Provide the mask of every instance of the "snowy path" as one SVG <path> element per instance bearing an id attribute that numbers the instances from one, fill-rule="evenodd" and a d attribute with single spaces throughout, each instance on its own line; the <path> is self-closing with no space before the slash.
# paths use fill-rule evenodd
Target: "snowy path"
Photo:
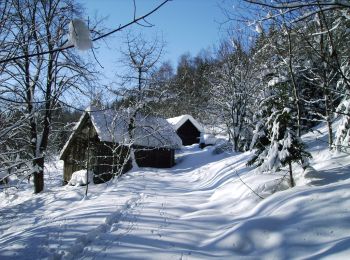
<path id="1" fill-rule="evenodd" d="M 140 195 L 123 213 L 115 224 L 106 232 L 101 233 L 98 238 L 86 245 L 83 252 L 73 257 L 83 259 L 111 259 L 117 255 L 119 259 L 180 259 L 188 256 L 199 259 L 215 257 L 228 257 L 233 254 L 229 251 L 225 253 L 222 249 L 216 250 L 211 247 L 211 251 L 199 242 L 210 238 L 212 233 L 216 232 L 221 222 L 226 224 L 229 218 L 217 209 L 209 209 L 203 205 L 207 204 L 212 192 L 212 188 L 200 186 L 197 190 L 193 187 L 198 185 L 198 175 L 203 171 L 207 171 L 211 167 L 204 163 L 209 158 L 206 151 L 191 150 L 191 160 L 185 155 L 181 164 L 173 169 L 157 170 L 151 169 L 133 173 L 133 177 L 141 179 L 145 186 L 133 192 Z M 215 218 L 205 216 L 212 214 L 219 215 Z"/>

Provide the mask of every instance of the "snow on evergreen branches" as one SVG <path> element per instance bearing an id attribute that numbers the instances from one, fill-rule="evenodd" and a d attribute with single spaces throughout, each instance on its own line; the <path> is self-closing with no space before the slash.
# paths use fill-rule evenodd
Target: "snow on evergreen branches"
<path id="1" fill-rule="evenodd" d="M 345 151 L 349 148 L 350 136 L 350 100 L 346 97 L 339 105 L 336 111 L 336 112 L 341 113 L 341 121 L 337 128 L 335 144 L 336 150 L 341 151 Z"/>
<path id="2" fill-rule="evenodd" d="M 303 167 L 307 167 L 307 159 L 311 155 L 305 151 L 305 147 L 300 138 L 298 137 L 293 129 L 293 123 L 292 112 L 290 108 L 285 108 L 282 110 L 275 110 L 267 119 L 265 124 L 259 122 L 254 132 L 253 141 L 250 148 L 255 148 L 255 156 L 247 164 L 255 164 L 258 166 L 258 170 L 262 172 L 267 172 L 269 171 L 276 172 L 282 167 L 292 162 L 299 162 Z"/>
<path id="3" fill-rule="evenodd" d="M 337 81 L 337 88 L 343 90 L 345 94 L 342 101 L 341 101 L 336 110 L 336 113 L 341 116 L 341 120 L 336 132 L 335 140 L 334 144 L 337 151 L 346 151 L 349 149 L 350 135 L 350 102 L 349 87 L 349 83 L 343 77 Z M 350 66 L 349 62 L 345 62 L 341 69 L 343 74 L 346 78 L 350 78 Z"/>

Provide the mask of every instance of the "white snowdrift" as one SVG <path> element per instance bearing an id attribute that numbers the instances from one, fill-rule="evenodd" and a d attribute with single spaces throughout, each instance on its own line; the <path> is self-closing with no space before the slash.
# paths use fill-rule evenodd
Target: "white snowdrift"
<path id="1" fill-rule="evenodd" d="M 87 170 L 78 170 L 80 171 L 73 172 L 72 176 L 68 184 L 74 186 L 80 186 L 85 185 L 88 183 L 93 183 L 93 172 L 89 172 L 87 176 Z M 88 178 L 88 182 L 87 180 Z"/>
<path id="2" fill-rule="evenodd" d="M 171 169 L 161 169 L 141 168 L 107 184 L 89 186 L 89 197 L 83 200 L 85 188 L 77 186 L 59 187 L 55 181 L 47 188 L 46 192 L 35 196 L 26 191 L 19 191 L 17 199 L 9 200 L 0 196 L 0 259 L 25 259 L 29 256 L 34 259 L 210 259 L 295 259 L 347 259 L 350 254 L 350 162 L 348 154 L 331 154 L 326 147 L 326 127 L 320 126 L 316 132 L 303 136 L 314 158 L 310 161 L 313 169 L 305 173 L 295 165 L 296 180 L 298 186 L 292 189 L 286 189 L 285 172 L 273 174 L 256 174 L 253 168 L 245 167 L 250 153 L 213 155 L 214 146 L 200 150 L 195 145 L 183 149 L 177 156 L 177 165 Z M 60 179 L 63 172 L 53 170 Z M 259 198 L 251 189 L 264 199 Z"/>

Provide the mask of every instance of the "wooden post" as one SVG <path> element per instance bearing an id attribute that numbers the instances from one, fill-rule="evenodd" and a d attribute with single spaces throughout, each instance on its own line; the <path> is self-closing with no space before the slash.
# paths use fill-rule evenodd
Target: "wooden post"
<path id="1" fill-rule="evenodd" d="M 89 164 L 90 158 L 90 125 L 89 123 L 88 130 L 88 144 L 87 153 L 86 170 L 86 187 L 85 196 L 87 196 L 88 192 L 89 176 L 89 174 L 88 170 L 89 172 L 90 162 Z"/>

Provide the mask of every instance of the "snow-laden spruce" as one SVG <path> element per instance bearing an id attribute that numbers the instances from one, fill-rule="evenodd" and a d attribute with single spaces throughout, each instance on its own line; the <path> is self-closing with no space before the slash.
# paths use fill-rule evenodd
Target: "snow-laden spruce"
<path id="1" fill-rule="evenodd" d="M 254 155 L 247 164 L 250 165 L 255 164 L 259 166 L 258 170 L 262 172 L 275 172 L 281 170 L 281 167 L 288 166 L 290 185 L 293 187 L 295 183 L 292 166 L 292 162 L 297 162 L 305 168 L 308 166 L 308 159 L 311 155 L 306 151 L 305 146 L 300 138 L 296 134 L 294 128 L 295 123 L 292 119 L 292 112 L 290 108 L 285 108 L 281 111 L 279 110 L 275 110 L 268 119 L 266 123 L 258 122 L 257 127 L 254 133 L 253 141 L 250 147 L 254 149 Z"/>
<path id="2" fill-rule="evenodd" d="M 345 94 L 343 99 L 338 106 L 336 112 L 341 118 L 341 122 L 338 126 L 336 133 L 335 148 L 339 151 L 348 151 L 350 144 L 350 94 L 349 83 L 342 77 L 338 82 L 338 88 L 343 90 L 347 94 Z M 343 73 L 348 79 L 350 75 L 350 70 L 349 63 L 348 61 L 342 68 Z"/>

